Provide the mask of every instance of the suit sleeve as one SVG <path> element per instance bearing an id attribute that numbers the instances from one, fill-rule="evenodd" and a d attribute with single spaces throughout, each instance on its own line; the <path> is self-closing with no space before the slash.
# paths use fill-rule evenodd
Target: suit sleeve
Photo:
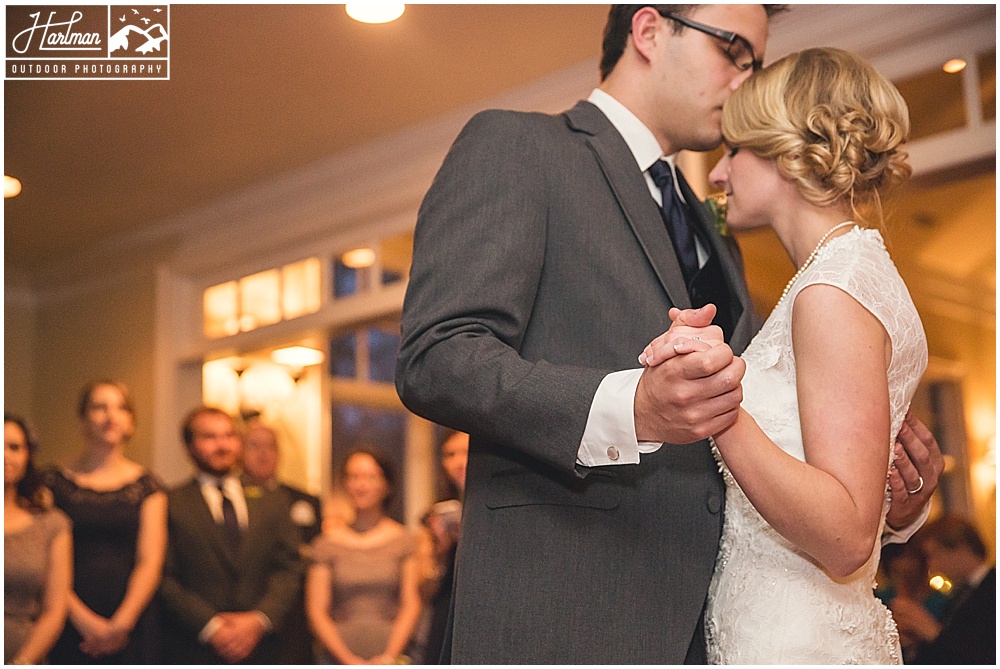
<path id="1" fill-rule="evenodd" d="M 415 233 L 413 265 L 402 317 L 403 338 L 396 374 L 397 389 L 405 405 L 419 415 L 517 450 L 572 474 L 592 399 L 607 370 L 552 364 L 543 359 L 527 360 L 520 353 L 539 290 L 545 259 L 552 173 L 556 169 L 545 156 L 545 134 L 539 124 L 557 122 L 547 117 L 507 112 L 485 112 L 473 118 L 458 137 L 421 206 Z"/>

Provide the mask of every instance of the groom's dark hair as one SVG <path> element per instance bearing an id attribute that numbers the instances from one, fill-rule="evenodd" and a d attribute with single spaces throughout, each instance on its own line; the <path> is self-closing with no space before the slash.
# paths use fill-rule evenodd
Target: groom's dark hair
<path id="1" fill-rule="evenodd" d="M 624 52 L 628 36 L 631 32 L 632 19 L 636 12 L 645 7 L 654 7 L 661 14 L 674 14 L 685 18 L 700 5 L 694 4 L 675 4 L 673 5 L 612 5 L 609 14 L 606 24 L 602 44 L 602 56 L 599 67 L 601 81 L 605 80 L 613 70 Z M 771 4 L 763 4 L 768 18 L 787 9 L 787 5 Z M 675 22 L 673 29 L 675 34 L 680 32 L 685 26 Z"/>

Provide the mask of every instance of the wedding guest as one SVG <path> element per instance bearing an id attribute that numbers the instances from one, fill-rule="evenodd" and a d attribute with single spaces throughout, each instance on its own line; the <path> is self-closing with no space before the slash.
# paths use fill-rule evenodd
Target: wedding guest
<path id="1" fill-rule="evenodd" d="M 290 519 L 299 531 L 302 545 L 309 545 L 321 531 L 322 521 L 321 503 L 317 497 L 277 479 L 277 471 L 281 456 L 276 430 L 258 417 L 248 421 L 244 430 L 242 460 L 244 487 L 260 486 L 268 490 L 279 490 L 288 497 L 290 511 Z"/>
<path id="2" fill-rule="evenodd" d="M 946 515 L 927 524 L 915 538 L 925 554 L 931 573 L 944 574 L 953 584 L 952 593 L 939 622 L 914 600 L 898 597 L 893 604 L 893 612 L 900 629 L 917 637 L 920 644 L 913 662 L 917 664 L 996 664 L 996 569 L 988 560 L 985 544 L 976 528 L 968 521 L 956 516 Z"/>
<path id="3" fill-rule="evenodd" d="M 895 601 L 904 599 L 919 603 L 934 619 L 940 621 L 949 597 L 929 585 L 930 577 L 926 558 L 919 545 L 920 531 L 912 540 L 904 544 L 890 544 L 883 547 L 881 557 L 880 567 L 886 579 L 882 586 L 875 593 L 891 610 Z M 919 640 L 900 624 L 899 631 L 904 663 L 913 663 Z"/>
<path id="4" fill-rule="evenodd" d="M 273 631 L 280 628 L 293 605 L 300 587 L 301 573 L 297 531 L 289 518 L 287 499 L 277 491 L 260 490 L 260 495 L 247 495 L 236 474 L 242 445 L 233 417 L 216 407 L 200 406 L 188 413 L 181 427 L 181 436 L 196 472 L 195 477 L 169 491 L 168 548 L 160 594 L 164 613 L 167 662 L 181 664 L 212 664 L 227 663 L 276 664 L 281 656 L 281 643 Z"/>
<path id="5" fill-rule="evenodd" d="M 248 421 L 244 429 L 242 458 L 243 470 L 242 482 L 246 493 L 250 495 L 260 494 L 258 490 L 277 491 L 287 497 L 289 511 L 289 519 L 299 531 L 299 554 L 305 557 L 305 550 L 321 531 L 322 517 L 320 499 L 300 489 L 278 480 L 277 473 L 280 456 L 278 437 L 276 430 L 258 417 Z M 304 611 L 304 574 L 296 600 L 284 622 L 276 632 L 282 648 L 279 664 L 313 664 L 313 640 Z"/>
<path id="6" fill-rule="evenodd" d="M 447 621 L 450 610 L 454 577 L 455 557 L 460 534 L 461 502 L 464 495 L 465 477 L 469 446 L 469 436 L 465 433 L 452 431 L 441 447 L 441 464 L 445 474 L 450 492 L 446 499 L 433 505 L 424 519 L 425 529 L 421 536 L 420 554 L 424 572 L 421 583 L 421 595 L 429 607 L 427 628 L 422 651 L 424 664 L 439 664 L 444 641 Z"/>
<path id="7" fill-rule="evenodd" d="M 362 448 L 350 453 L 344 462 L 341 474 L 343 487 L 354 511 L 353 521 L 345 525 L 333 525 L 312 544 L 313 563 L 308 572 L 306 586 L 306 612 L 314 633 L 321 647 L 320 662 L 347 664 L 392 664 L 400 661 L 410 641 L 420 614 L 419 571 L 416 555 L 416 538 L 405 526 L 386 516 L 386 506 L 394 490 L 395 481 L 392 467 L 384 456 L 372 449 Z"/>
<path id="8" fill-rule="evenodd" d="M 888 664 L 902 661 L 898 637 L 889 611 L 873 594 L 880 540 L 889 507 L 887 479 L 894 456 L 894 446 L 928 359 L 926 340 L 918 313 L 879 233 L 884 193 L 911 175 L 904 147 L 910 128 L 906 103 L 894 86 L 860 57 L 839 49 L 817 48 L 794 53 L 751 75 L 722 106 L 722 132 L 727 150 L 709 177 L 727 195 L 727 222 L 735 231 L 770 226 L 798 270 L 785 288 L 769 318 L 741 356 L 747 366 L 735 422 L 714 435 L 713 450 L 726 482 L 726 502 L 720 550 L 704 613 L 709 663 Z M 723 345 L 719 328 L 685 328 L 691 312 L 670 312 L 678 338 L 652 346 L 669 356 Z"/>
<path id="9" fill-rule="evenodd" d="M 51 496 L 42 484 L 42 479 L 34 461 L 37 445 L 24 419 L 5 413 L 4 420 L 4 664 L 44 664 L 65 623 L 72 580 L 72 545 L 69 519 L 61 512 L 52 508 Z"/>
<path id="10" fill-rule="evenodd" d="M 159 661 L 159 631 L 155 607 L 149 606 L 160 581 L 166 543 L 166 497 L 159 481 L 142 466 L 126 457 L 125 450 L 135 428 L 135 412 L 128 386 L 118 380 L 103 379 L 88 383 L 82 390 L 77 409 L 84 442 L 83 454 L 71 466 L 50 470 L 45 478 L 57 505 L 73 522 L 74 588 L 69 601 L 69 620 L 49 659 L 58 664 L 141 664 Z"/>

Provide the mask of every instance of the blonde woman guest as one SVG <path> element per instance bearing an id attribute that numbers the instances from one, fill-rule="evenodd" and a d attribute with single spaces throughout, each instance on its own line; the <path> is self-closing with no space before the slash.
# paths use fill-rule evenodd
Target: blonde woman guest
<path id="1" fill-rule="evenodd" d="M 125 455 L 125 448 L 135 428 L 135 414 L 128 387 L 119 381 L 101 380 L 89 383 L 82 390 L 77 410 L 85 446 L 82 456 L 70 467 L 53 469 L 46 478 L 58 505 L 73 521 L 74 555 L 74 590 L 70 596 L 69 623 L 50 657 L 55 663 L 78 664 L 98 662 L 128 664 L 158 662 L 158 628 L 149 605 L 160 581 L 166 545 L 166 496 L 156 478 Z"/>
<path id="2" fill-rule="evenodd" d="M 72 547 L 69 521 L 63 513 L 51 507 L 51 496 L 44 487 L 34 462 L 36 444 L 24 419 L 5 413 L 4 422 L 4 591 L 4 664 L 42 664 L 63 628 L 67 614 L 69 593 L 72 582 Z"/>
<path id="3" fill-rule="evenodd" d="M 723 534 L 705 617 L 710 663 L 900 664 L 898 633 L 890 614 L 873 593 L 881 535 L 889 505 L 887 482 L 895 441 L 927 362 L 926 341 L 918 314 L 877 230 L 867 226 L 881 222 L 880 198 L 886 188 L 910 175 L 902 145 L 910 132 L 906 104 L 896 89 L 861 58 L 837 49 L 811 49 L 786 57 L 748 79 L 725 104 L 721 124 L 727 151 L 709 178 L 728 195 L 728 223 L 734 230 L 771 226 L 797 269 L 763 328 L 742 355 L 746 365 L 742 403 L 734 424 L 713 437 L 727 489 Z M 643 353 L 648 365 L 722 341 L 717 329 L 690 328 L 699 315 L 673 310 L 674 327 Z"/>
<path id="4" fill-rule="evenodd" d="M 353 507 L 354 521 L 344 525 L 332 525 L 312 543 L 313 563 L 308 572 L 306 584 L 306 613 L 320 647 L 319 661 L 344 664 L 391 664 L 397 662 L 406 651 L 420 614 L 419 569 L 416 553 L 417 537 L 404 526 L 386 516 L 385 509 L 393 490 L 394 478 L 391 465 L 379 452 L 359 448 L 347 457 L 342 470 L 343 488 Z"/>

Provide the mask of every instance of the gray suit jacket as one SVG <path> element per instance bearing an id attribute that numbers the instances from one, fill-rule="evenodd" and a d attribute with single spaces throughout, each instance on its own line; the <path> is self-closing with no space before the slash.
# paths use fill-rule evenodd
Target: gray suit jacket
<path id="1" fill-rule="evenodd" d="M 475 116 L 456 140 L 423 203 L 416 228 L 413 264 L 402 320 L 403 339 L 395 383 L 408 408 L 433 421 L 471 433 L 471 443 L 455 593 L 452 661 L 458 663 L 681 663 L 696 636 L 720 533 L 724 488 L 707 444 L 666 445 L 637 464 L 587 469 L 574 464 L 596 388 L 608 372 L 637 367 L 636 357 L 648 342 L 667 328 L 669 306 L 689 307 L 686 288 L 659 210 L 624 140 L 596 106 L 584 102 L 558 116 L 492 111 Z M 705 238 L 719 256 L 734 300 L 743 306 L 730 344 L 739 352 L 749 341 L 755 319 L 740 267 L 700 207 L 696 207 Z"/>
<path id="2" fill-rule="evenodd" d="M 198 634 L 216 613 L 258 610 L 265 614 L 276 628 L 282 624 L 301 588 L 302 565 L 298 553 L 298 534 L 289 517 L 287 498 L 281 492 L 258 489 L 259 495 L 247 495 L 249 524 L 243 535 L 238 554 L 226 542 L 222 529 L 214 520 L 195 480 L 168 491 L 168 545 L 160 591 L 164 615 L 167 660 L 174 663 L 197 664 L 223 662 L 210 647 L 197 640 Z M 278 661 L 278 643 L 273 634 L 267 634 L 247 661 L 254 663 L 274 663 Z"/>

